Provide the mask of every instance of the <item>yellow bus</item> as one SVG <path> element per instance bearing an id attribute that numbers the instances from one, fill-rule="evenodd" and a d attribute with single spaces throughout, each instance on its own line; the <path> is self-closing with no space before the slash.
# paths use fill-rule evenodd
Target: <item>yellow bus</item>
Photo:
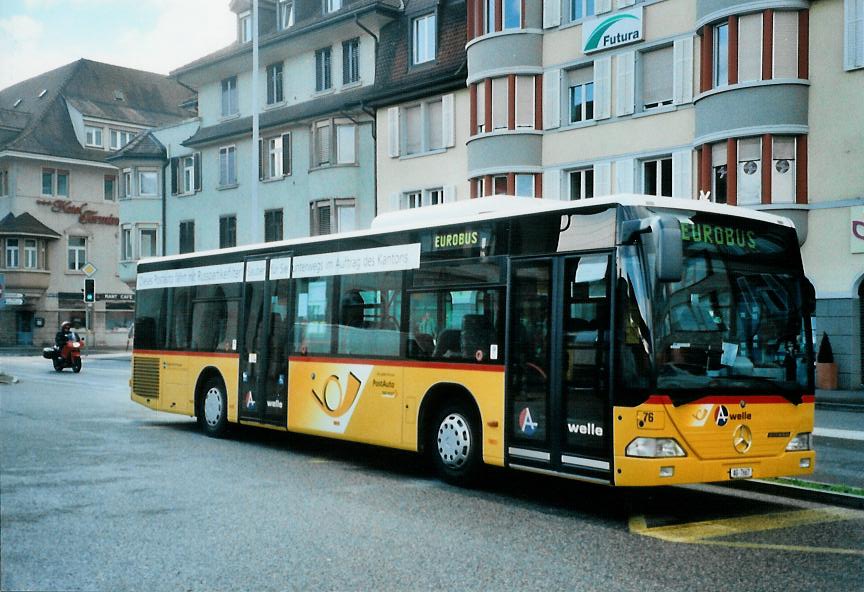
<path id="1" fill-rule="evenodd" d="M 143 260 L 138 266 L 131 399 L 154 410 L 195 416 L 206 435 L 223 436 L 231 424 L 244 424 L 415 451 L 427 456 L 445 481 L 469 483 L 486 464 L 618 486 L 644 486 L 808 474 L 815 468 L 811 437 L 814 421 L 813 352 L 810 321 L 814 303 L 813 287 L 804 276 L 795 228 L 788 220 L 765 213 L 699 201 L 622 194 L 572 203 L 495 197 L 381 215 L 369 230 Z"/>

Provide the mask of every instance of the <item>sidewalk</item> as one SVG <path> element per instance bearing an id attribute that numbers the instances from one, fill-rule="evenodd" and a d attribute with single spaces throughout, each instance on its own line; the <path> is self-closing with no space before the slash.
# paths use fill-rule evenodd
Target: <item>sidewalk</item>
<path id="1" fill-rule="evenodd" d="M 831 408 L 858 411 L 864 412 L 864 389 L 852 390 L 821 390 L 817 389 L 815 393 L 817 407 Z"/>

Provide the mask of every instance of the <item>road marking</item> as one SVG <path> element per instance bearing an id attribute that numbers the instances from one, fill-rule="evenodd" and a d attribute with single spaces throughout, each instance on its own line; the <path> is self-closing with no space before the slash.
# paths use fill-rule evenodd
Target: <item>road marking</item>
<path id="1" fill-rule="evenodd" d="M 677 543 L 780 550 L 815 553 L 829 553 L 864 556 L 864 549 L 855 549 L 809 546 L 710 540 L 720 537 L 848 520 L 861 519 L 861 512 L 839 508 L 826 508 L 824 509 L 812 509 L 710 520 L 656 527 L 648 527 L 644 516 L 632 516 L 629 522 L 629 528 L 632 533 Z"/>
<path id="2" fill-rule="evenodd" d="M 864 431 L 863 431 L 823 428 L 815 428 L 813 432 L 814 436 L 830 438 L 864 441 Z"/>

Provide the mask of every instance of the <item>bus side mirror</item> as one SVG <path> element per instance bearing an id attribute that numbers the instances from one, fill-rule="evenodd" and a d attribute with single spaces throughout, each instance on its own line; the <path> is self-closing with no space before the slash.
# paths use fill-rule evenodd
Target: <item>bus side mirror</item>
<path id="1" fill-rule="evenodd" d="M 656 255 L 655 269 L 658 280 L 662 282 L 681 282 L 683 271 L 683 247 L 679 220 L 672 216 L 662 216 L 658 215 L 639 220 L 628 220 L 623 223 L 621 229 L 621 240 L 623 244 L 631 243 L 639 236 L 649 232 L 651 233 Z"/>
<path id="2" fill-rule="evenodd" d="M 811 281 L 806 277 L 802 277 L 802 299 L 803 301 L 802 306 L 804 314 L 808 316 L 815 314 L 816 306 L 816 297 L 815 288 Z"/>

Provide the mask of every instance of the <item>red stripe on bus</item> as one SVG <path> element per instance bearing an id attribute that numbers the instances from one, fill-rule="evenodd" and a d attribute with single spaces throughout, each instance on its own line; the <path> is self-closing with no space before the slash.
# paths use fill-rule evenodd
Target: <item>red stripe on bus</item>
<path id="1" fill-rule="evenodd" d="M 232 358 L 240 356 L 238 352 L 206 352 L 184 351 L 154 350 L 133 350 L 133 355 L 147 355 L 170 356 L 185 356 L 208 357 Z"/>
<path id="2" fill-rule="evenodd" d="M 749 404 L 768 404 L 789 403 L 789 400 L 779 395 L 760 395 L 729 396 L 707 396 L 687 403 L 688 405 L 703 404 L 737 404 L 744 399 Z M 651 395 L 645 402 L 645 404 L 671 405 L 673 403 L 670 397 L 665 395 Z M 802 395 L 802 403 L 811 403 L 815 402 L 815 395 Z"/>
<path id="3" fill-rule="evenodd" d="M 340 364 L 365 364 L 383 366 L 394 366 L 423 368 L 446 369 L 478 371 L 495 372 L 504 372 L 504 365 L 485 365 L 468 363 L 462 364 L 439 362 L 425 362 L 394 360 L 383 360 L 351 358 L 311 357 L 297 357 L 293 356 L 289 358 L 289 362 L 327 363 Z"/>

